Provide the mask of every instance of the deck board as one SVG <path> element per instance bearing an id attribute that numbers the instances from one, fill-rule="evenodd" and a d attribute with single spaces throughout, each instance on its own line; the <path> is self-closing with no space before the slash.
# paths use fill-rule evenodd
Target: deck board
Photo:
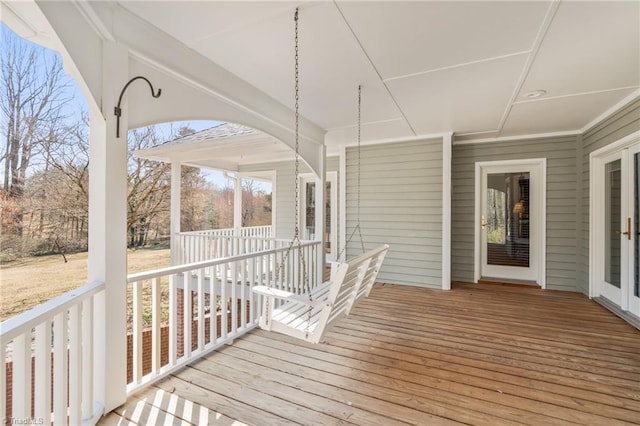
<path id="1" fill-rule="evenodd" d="M 327 334 L 324 343 L 314 345 L 274 333 L 257 330 L 133 396 L 124 405 L 103 419 L 102 424 L 161 424 L 270 425 L 287 424 L 394 425 L 409 424 L 432 425 L 466 424 L 487 425 L 627 425 L 640 423 L 640 332 L 581 294 L 491 285 L 455 284 L 450 292 L 413 287 L 377 284 L 369 297 Z"/>

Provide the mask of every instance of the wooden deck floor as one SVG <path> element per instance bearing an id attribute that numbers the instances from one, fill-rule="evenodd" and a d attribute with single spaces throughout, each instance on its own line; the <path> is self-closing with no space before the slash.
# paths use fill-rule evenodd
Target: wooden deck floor
<path id="1" fill-rule="evenodd" d="M 640 332 L 580 294 L 501 286 L 460 284 L 449 292 L 401 286 L 377 285 L 369 298 L 360 303 L 356 310 L 327 336 L 326 343 L 314 345 L 258 330 L 129 399 L 128 403 L 103 419 L 103 424 L 163 424 L 167 423 L 276 425 L 281 424 L 333 425 L 340 424 L 377 425 L 414 424 L 557 425 L 564 424 L 597 425 L 640 424 Z"/>

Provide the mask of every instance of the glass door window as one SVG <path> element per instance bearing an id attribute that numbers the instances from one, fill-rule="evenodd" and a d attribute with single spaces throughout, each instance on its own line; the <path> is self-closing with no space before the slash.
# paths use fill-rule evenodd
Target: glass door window
<path id="1" fill-rule="evenodd" d="M 544 214 L 541 202 L 543 196 L 544 160 L 523 160 L 519 162 L 497 162 L 477 163 L 477 176 L 480 181 L 478 203 L 480 226 L 478 230 L 477 248 L 479 254 L 476 272 L 478 278 L 494 281 L 536 283 L 543 286 L 541 264 L 543 244 L 540 231 L 544 225 Z"/>
<path id="2" fill-rule="evenodd" d="M 528 172 L 520 173 L 496 173 L 487 175 L 486 210 L 486 225 L 487 235 L 486 242 L 487 264 L 492 265 L 523 267 L 530 267 L 529 220 L 530 194 L 529 195 L 530 177 Z"/>
<path id="3" fill-rule="evenodd" d="M 625 148 L 595 157 L 592 181 L 594 188 L 593 210 L 595 218 L 592 226 L 593 238 L 591 249 L 594 253 L 594 273 L 592 279 L 596 287 L 595 296 L 605 297 L 623 310 L 640 317 L 640 244 L 639 240 L 640 218 L 640 143 L 635 143 Z"/>
<path id="4" fill-rule="evenodd" d="M 621 217 L 622 213 L 622 197 L 621 160 L 618 159 L 605 164 L 605 237 L 604 241 L 605 247 L 605 282 L 619 289 L 621 286 L 621 244 L 620 231 L 622 223 Z"/>

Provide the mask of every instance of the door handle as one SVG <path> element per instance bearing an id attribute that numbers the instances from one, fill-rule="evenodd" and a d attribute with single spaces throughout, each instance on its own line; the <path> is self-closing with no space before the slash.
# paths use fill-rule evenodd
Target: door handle
<path id="1" fill-rule="evenodd" d="M 485 229 L 487 225 L 486 221 L 485 220 L 485 216 L 483 216 L 485 215 L 481 216 L 481 229 Z"/>
<path id="2" fill-rule="evenodd" d="M 627 236 L 627 240 L 631 240 L 631 219 L 629 216 L 627 219 L 627 226 L 626 231 L 616 231 L 617 234 Z"/>

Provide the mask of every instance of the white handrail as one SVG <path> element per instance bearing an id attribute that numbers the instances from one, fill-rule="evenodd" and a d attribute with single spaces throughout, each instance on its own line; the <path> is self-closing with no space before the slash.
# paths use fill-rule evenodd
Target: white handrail
<path id="1" fill-rule="evenodd" d="M 205 267 L 220 265 L 231 262 L 245 260 L 260 256 L 285 252 L 289 247 L 281 247 L 268 250 L 264 250 L 250 253 L 210 260 L 196 262 L 153 270 L 127 275 L 127 282 L 130 283 L 136 281 L 145 280 L 164 275 L 171 275 L 185 272 L 196 269 L 207 268 Z M 300 247 L 312 247 L 320 244 L 320 241 L 301 241 Z"/>
<path id="2" fill-rule="evenodd" d="M 77 303 L 78 299 L 84 299 L 104 289 L 104 282 L 95 281 L 82 287 L 70 291 L 35 307 L 30 310 L 4 321 L 0 325 L 0 345 L 6 345 L 18 335 L 27 329 L 31 329 L 45 320 L 53 317 L 73 305 Z"/>

